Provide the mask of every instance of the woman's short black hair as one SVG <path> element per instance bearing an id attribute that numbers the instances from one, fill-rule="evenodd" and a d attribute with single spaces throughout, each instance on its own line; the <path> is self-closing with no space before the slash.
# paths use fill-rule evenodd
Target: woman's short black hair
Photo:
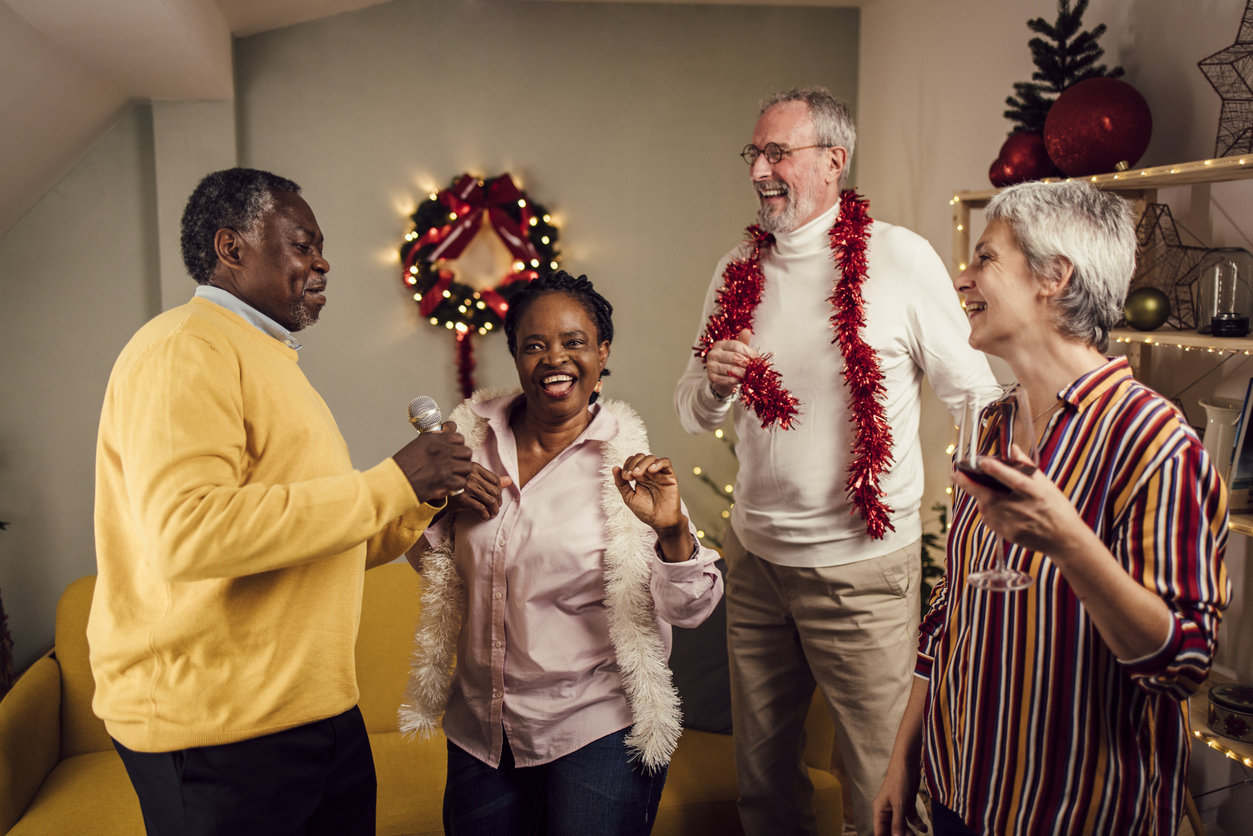
<path id="1" fill-rule="evenodd" d="M 597 344 L 604 342 L 612 343 L 613 338 L 612 305 L 594 289 L 592 282 L 584 275 L 574 277 L 564 271 L 558 270 L 533 280 L 512 296 L 504 322 L 508 348 L 512 356 L 517 357 L 516 331 L 520 320 L 529 305 L 542 296 L 552 293 L 563 293 L 577 300 L 586 310 L 597 329 Z"/>

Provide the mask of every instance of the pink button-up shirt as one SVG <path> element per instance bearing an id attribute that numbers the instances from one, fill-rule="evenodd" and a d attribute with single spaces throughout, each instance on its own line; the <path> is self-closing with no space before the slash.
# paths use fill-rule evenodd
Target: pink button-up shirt
<path id="1" fill-rule="evenodd" d="M 604 554 L 607 520 L 602 507 L 602 446 L 618 434 L 618 419 L 597 405 L 591 408 L 593 419 L 582 434 L 519 490 L 516 441 L 508 420 L 517 396 L 509 395 L 473 405 L 474 412 L 488 421 L 489 433 L 473 459 L 496 474 L 512 477 L 514 484 L 504 490 L 498 515 L 485 522 L 468 513 L 456 516 L 454 562 L 466 584 L 467 612 L 458 638 L 456 674 L 443 726 L 448 739 L 492 767 L 499 766 L 504 728 L 518 767 L 547 763 L 633 724 L 609 634 L 605 606 Z M 672 624 L 691 628 L 705 620 L 723 593 L 722 578 L 713 566 L 718 554 L 702 546 L 694 559 L 672 565 L 652 555 L 651 589 L 657 626 L 669 658 Z M 426 531 L 431 544 L 445 535 L 446 519 Z"/>

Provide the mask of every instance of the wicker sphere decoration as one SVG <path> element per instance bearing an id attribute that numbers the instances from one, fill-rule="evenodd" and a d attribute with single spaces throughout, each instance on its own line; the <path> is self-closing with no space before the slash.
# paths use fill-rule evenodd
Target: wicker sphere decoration
<path id="1" fill-rule="evenodd" d="M 1152 117 L 1146 101 L 1134 87 L 1118 79 L 1092 78 L 1068 87 L 1054 103 L 1045 122 L 1044 141 L 1049 157 L 1068 176 L 1079 177 L 1112 172 L 1133 167 L 1147 149 L 1152 133 Z"/>
<path id="2" fill-rule="evenodd" d="M 1170 302 L 1166 294 L 1158 288 L 1145 286 L 1131 292 L 1125 301 L 1124 316 L 1129 326 L 1141 331 L 1150 331 L 1161 327 L 1170 316 Z"/>
<path id="3" fill-rule="evenodd" d="M 1040 179 L 1056 173 L 1056 167 L 1047 153 L 1043 135 L 1037 132 L 1021 131 L 1010 135 L 1002 146 L 997 159 L 993 163 L 989 173 L 989 178 L 993 185 L 999 187 Z"/>

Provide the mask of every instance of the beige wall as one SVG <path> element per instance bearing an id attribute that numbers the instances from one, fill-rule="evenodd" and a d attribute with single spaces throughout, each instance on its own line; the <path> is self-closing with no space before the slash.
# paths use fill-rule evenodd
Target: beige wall
<path id="1" fill-rule="evenodd" d="M 735 461 L 712 437 L 687 437 L 674 419 L 670 395 L 696 334 L 700 304 L 717 259 L 736 242 L 755 211 L 746 167 L 736 155 L 750 137 L 758 99 L 774 89 L 817 82 L 852 100 L 857 94 L 858 11 L 836 9 L 399 0 L 393 3 L 236 41 L 237 133 L 240 163 L 271 169 L 300 182 L 326 234 L 332 281 L 323 323 L 303 336 L 302 367 L 333 409 L 358 465 L 371 466 L 411 438 L 403 407 L 415 394 L 430 394 L 448 409 L 456 400 L 450 335 L 421 321 L 399 280 L 395 254 L 413 202 L 462 171 L 511 172 L 561 220 L 567 270 L 588 274 L 615 305 L 617 330 L 607 394 L 633 402 L 651 426 L 655 449 L 674 456 L 687 472 L 697 463 L 730 480 Z M 52 643 L 54 602 L 71 579 L 95 571 L 91 526 L 94 441 L 103 392 L 112 361 L 133 331 L 181 292 L 170 281 L 170 207 L 174 185 L 189 191 L 186 155 L 230 154 L 217 135 L 230 119 L 217 105 L 158 106 L 155 152 L 152 107 L 136 109 L 0 241 L 0 518 L 14 523 L 0 538 L 0 582 L 21 665 Z M 500 336 L 479 341 L 480 385 L 506 385 L 517 379 Z M 688 475 L 684 490 L 697 520 L 715 520 L 723 505 Z M 187 131 L 202 122 L 212 137 Z"/>
<path id="2" fill-rule="evenodd" d="M 1010 128 L 1002 113 L 1015 81 L 1028 80 L 1032 69 L 1025 20 L 1037 16 L 1055 19 L 1049 4 L 1028 0 L 951 0 L 939 4 L 909 0 L 876 0 L 863 9 L 859 100 L 861 136 L 860 181 L 880 218 L 912 227 L 928 238 L 947 261 L 951 252 L 951 210 L 948 202 L 955 190 L 988 188 L 987 170 Z M 1196 66 L 1198 60 L 1234 43 L 1245 4 L 1242 0 L 1093 0 L 1085 19 L 1087 30 L 1104 21 L 1111 31 L 1103 38 L 1107 63 L 1124 65 L 1127 79 L 1146 97 L 1154 116 L 1154 137 L 1141 164 L 1152 165 L 1203 159 L 1213 155 L 1220 101 Z M 1174 217 L 1214 246 L 1253 246 L 1253 181 L 1209 187 L 1162 190 L 1158 199 L 1171 203 Z M 1246 538 L 1232 534 L 1228 563 L 1237 597 L 1225 620 L 1217 664 L 1227 672 L 1253 679 L 1253 611 L 1245 603 L 1253 594 Z M 1253 369 L 1253 357 L 1231 360 L 1180 398 L 1194 426 L 1205 422 L 1198 400 L 1212 394 L 1242 398 Z M 1153 385 L 1171 397 L 1215 367 L 1212 360 L 1162 349 L 1155 355 Z M 935 401 L 923 419 L 930 428 L 930 450 L 939 451 L 951 426 Z M 929 489 L 938 497 L 945 482 L 935 451 L 928 467 Z M 971 226 L 975 238 L 982 231 L 981 217 Z M 997 370 L 1009 381 L 1007 369 L 1000 364 Z"/>
<path id="3" fill-rule="evenodd" d="M 448 2 L 407 0 L 241 40 L 236 47 L 240 162 L 284 173 L 301 183 L 326 235 L 332 282 L 322 324 L 303 338 L 302 367 L 330 404 L 360 465 L 370 464 L 393 452 L 412 432 L 404 420 L 404 405 L 416 394 L 430 394 L 446 409 L 457 400 L 451 334 L 420 319 L 398 277 L 395 248 L 409 227 L 405 209 L 467 168 L 485 176 L 510 171 L 560 219 L 566 270 L 587 274 L 615 306 L 615 339 L 605 394 L 633 403 L 649 425 L 654 450 L 673 457 L 682 466 L 685 495 L 698 522 L 714 521 L 725 506 L 689 474 L 698 463 L 728 482 L 735 475 L 734 459 L 711 436 L 686 436 L 673 414 L 672 393 L 696 337 L 700 309 L 714 266 L 756 214 L 746 165 L 736 155 L 751 137 L 758 99 L 775 89 L 817 82 L 852 100 L 857 92 L 857 10 L 582 3 Z M 511 386 L 517 379 L 501 335 L 477 338 L 480 385 Z"/>
<path id="4" fill-rule="evenodd" d="M 11 524 L 0 536 L 0 589 L 15 643 L 15 661 L 22 667 L 52 644 L 55 603 L 70 581 L 95 571 L 92 519 L 95 439 L 105 387 L 114 360 L 133 332 L 160 309 L 151 107 L 143 106 L 132 110 L 53 188 L 0 239 L 0 461 L 0 518 Z"/>

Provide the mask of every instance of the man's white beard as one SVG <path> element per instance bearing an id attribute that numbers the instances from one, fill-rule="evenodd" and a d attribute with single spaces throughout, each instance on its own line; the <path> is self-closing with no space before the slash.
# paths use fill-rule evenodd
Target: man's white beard
<path id="1" fill-rule="evenodd" d="M 760 205 L 757 224 L 767 232 L 778 234 L 790 233 L 800 226 L 802 221 L 815 211 L 818 201 L 818 171 L 816 167 L 802 180 L 797 180 L 795 187 L 784 185 L 787 189 L 786 202 L 782 210 L 774 214 L 764 202 Z M 782 181 L 768 181 L 772 183 L 782 183 Z"/>

